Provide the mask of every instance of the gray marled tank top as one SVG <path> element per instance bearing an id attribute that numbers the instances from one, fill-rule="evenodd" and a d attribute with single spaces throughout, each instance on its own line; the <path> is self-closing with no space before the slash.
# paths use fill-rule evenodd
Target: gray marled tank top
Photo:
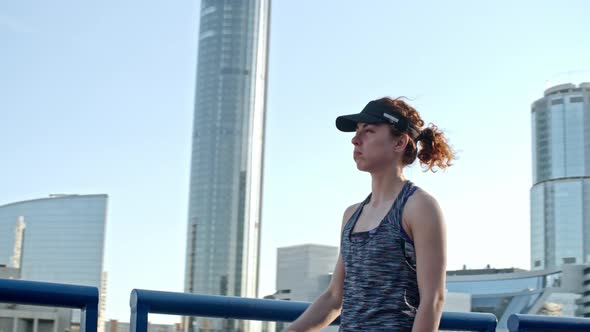
<path id="1" fill-rule="evenodd" d="M 406 181 L 401 191 L 386 216 L 377 227 L 367 232 L 356 233 L 352 232 L 364 206 L 370 200 L 371 194 L 362 202 L 344 227 L 341 238 L 341 253 L 345 268 L 345 275 L 343 291 L 343 305 L 341 315 L 340 331 L 411 331 L 419 301 L 419 296 L 416 273 L 416 261 L 413 243 L 402 228 L 402 211 L 408 199 L 417 189 L 410 181 Z"/>

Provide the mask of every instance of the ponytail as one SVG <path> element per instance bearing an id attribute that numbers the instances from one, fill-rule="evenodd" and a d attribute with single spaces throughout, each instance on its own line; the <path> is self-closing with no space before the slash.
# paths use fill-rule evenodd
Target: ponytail
<path id="1" fill-rule="evenodd" d="M 445 169 L 452 165 L 452 161 L 456 158 L 455 154 L 443 132 L 435 125 L 431 123 L 427 127 L 422 129 L 419 135 L 414 139 L 410 137 L 402 158 L 403 165 L 410 165 L 418 158 L 420 163 L 425 171 L 430 171 L 435 172 L 439 169 Z M 381 105 L 402 114 L 414 127 L 419 129 L 424 126 L 424 122 L 417 111 L 400 97 L 395 99 L 385 97 L 376 101 Z M 390 127 L 392 135 L 397 136 L 404 134 L 393 126 Z"/>
<path id="2" fill-rule="evenodd" d="M 452 165 L 452 162 L 455 157 L 455 153 L 450 146 L 447 139 L 442 131 L 434 124 L 429 124 L 429 126 L 423 129 L 419 136 L 415 139 L 419 144 L 419 149 L 417 149 L 417 157 L 425 171 L 429 170 L 436 173 L 436 169 L 445 169 Z M 415 147 L 411 150 L 416 150 L 415 145 L 411 144 Z M 410 145 L 409 143 L 406 152 Z"/>

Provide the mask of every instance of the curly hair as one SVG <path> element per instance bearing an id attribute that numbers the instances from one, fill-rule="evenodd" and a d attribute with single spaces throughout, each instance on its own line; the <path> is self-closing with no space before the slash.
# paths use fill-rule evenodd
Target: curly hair
<path id="1" fill-rule="evenodd" d="M 385 97 L 380 99 L 376 100 L 377 103 L 389 108 L 393 109 L 400 113 L 409 120 L 409 122 L 421 131 L 414 141 L 411 137 L 403 154 L 402 163 L 405 165 L 411 165 L 417 158 L 425 171 L 430 171 L 434 172 L 438 169 L 445 169 L 452 165 L 453 159 L 456 159 L 456 153 L 448 143 L 448 140 L 442 131 L 435 125 L 431 123 L 423 129 L 424 123 L 417 111 L 400 97 L 395 99 Z M 404 134 L 398 130 L 393 126 L 390 126 L 392 135 L 397 136 Z"/>

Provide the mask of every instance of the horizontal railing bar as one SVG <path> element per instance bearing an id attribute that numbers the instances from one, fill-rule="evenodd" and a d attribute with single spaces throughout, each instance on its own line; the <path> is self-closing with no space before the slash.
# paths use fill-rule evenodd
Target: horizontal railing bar
<path id="1" fill-rule="evenodd" d="M 130 303 L 132 313 L 138 312 L 138 307 L 150 313 L 191 316 L 266 321 L 292 321 L 296 319 L 306 310 L 310 303 L 305 302 L 235 297 L 158 291 L 138 289 L 134 289 L 131 294 Z M 440 329 L 448 329 L 470 331 L 494 331 L 497 324 L 497 319 L 493 314 L 485 313 L 470 313 L 444 312 L 440 324 Z M 332 323 L 333 326 L 339 324 L 339 318 Z"/>
<path id="2" fill-rule="evenodd" d="M 310 304 L 306 302 L 260 299 L 235 297 L 231 296 L 224 296 L 169 292 L 148 290 L 134 289 L 131 294 L 131 311 L 139 305 L 145 305 L 150 313 L 180 315 L 223 318 L 268 321 L 294 321 Z"/>
<path id="3" fill-rule="evenodd" d="M 537 332 L 548 332 L 556 331 L 565 332 L 590 331 L 590 318 L 565 317 L 559 316 L 533 315 L 517 314 L 512 314 L 508 319 L 508 324 L 509 331 L 514 331 L 521 332 L 526 331 Z"/>
<path id="4" fill-rule="evenodd" d="M 99 300 L 99 293 L 96 287 L 55 283 L 22 280 L 0 279 L 0 302 L 19 304 L 63 307 L 76 308 L 83 308 L 90 304 L 97 305 Z"/>

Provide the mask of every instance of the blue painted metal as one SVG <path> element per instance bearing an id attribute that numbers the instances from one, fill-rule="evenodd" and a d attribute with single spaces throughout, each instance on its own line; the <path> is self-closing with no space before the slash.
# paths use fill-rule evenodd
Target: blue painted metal
<path id="1" fill-rule="evenodd" d="M 306 302 L 271 300 L 257 299 L 228 296 L 220 296 L 169 292 L 135 289 L 131 293 L 130 303 L 132 315 L 132 321 L 137 321 L 138 329 L 133 331 L 147 331 L 139 329 L 147 318 L 140 317 L 151 313 L 208 317 L 268 321 L 294 321 L 310 304 Z"/>
<path id="2" fill-rule="evenodd" d="M 96 332 L 97 328 L 98 309 L 99 293 L 96 287 L 74 285 L 20 280 L 0 279 L 0 302 L 7 303 L 48 306 L 74 308 L 82 309 L 82 313 L 80 326 L 81 332 Z"/>
<path id="3" fill-rule="evenodd" d="M 310 303 L 304 302 L 258 299 L 223 296 L 193 294 L 134 289 L 131 293 L 130 301 L 131 317 L 130 332 L 147 332 L 147 317 L 149 313 L 238 319 L 264 321 L 292 321 L 302 314 Z M 495 331 L 497 320 L 493 314 L 479 313 L 444 313 L 441 322 L 441 329 L 450 329 L 458 331 L 472 331 L 491 332 Z M 339 324 L 339 318 L 331 324 L 335 325 Z"/>
<path id="4" fill-rule="evenodd" d="M 567 317 L 519 314 L 511 314 L 508 320 L 508 329 L 512 332 L 572 332 L 583 331 L 587 332 L 590 331 L 590 318 L 581 318 Z"/>
<path id="5" fill-rule="evenodd" d="M 443 312 L 439 326 L 440 331 L 441 330 L 468 331 L 495 332 L 497 325 L 497 320 L 496 316 L 490 313 L 469 313 L 447 312 Z"/>

